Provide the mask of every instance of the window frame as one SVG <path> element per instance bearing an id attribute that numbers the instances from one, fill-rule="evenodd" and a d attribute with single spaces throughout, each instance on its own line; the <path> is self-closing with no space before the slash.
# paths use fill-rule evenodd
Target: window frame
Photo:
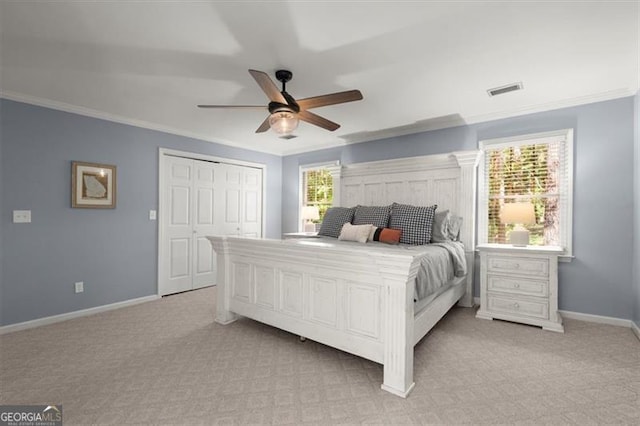
<path id="1" fill-rule="evenodd" d="M 481 159 L 478 174 L 478 242 L 485 245 L 488 241 L 488 216 L 489 194 L 486 177 L 486 151 L 490 149 L 513 147 L 517 146 L 557 142 L 564 143 L 564 151 L 566 159 L 560 163 L 560 174 L 568 177 L 564 183 L 565 188 L 561 188 L 559 201 L 560 207 L 560 243 L 565 252 L 560 258 L 564 261 L 570 261 L 573 257 L 573 249 L 572 245 L 573 235 L 573 187 L 574 183 L 573 162 L 573 146 L 574 142 L 573 129 L 562 129 L 560 130 L 478 141 L 481 154 Z"/>
<path id="2" fill-rule="evenodd" d="M 340 187 L 341 165 L 340 160 L 336 160 L 329 162 L 312 163 L 299 166 L 299 171 L 298 190 L 299 196 L 297 214 L 298 232 L 302 232 L 304 229 L 304 222 L 300 215 L 305 202 L 304 174 L 308 171 L 318 170 L 323 169 L 327 170 L 331 173 L 333 181 L 333 198 L 332 207 L 340 206 Z"/>

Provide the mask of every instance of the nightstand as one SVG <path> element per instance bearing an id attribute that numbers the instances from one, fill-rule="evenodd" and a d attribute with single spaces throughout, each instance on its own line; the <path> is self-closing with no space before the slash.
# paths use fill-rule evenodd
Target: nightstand
<path id="1" fill-rule="evenodd" d="M 319 238 L 318 233 L 316 232 L 295 232 L 291 233 L 283 233 L 282 235 L 283 239 L 298 238 Z"/>
<path id="2" fill-rule="evenodd" d="M 558 312 L 558 256 L 564 252 L 561 247 L 537 246 L 516 247 L 502 244 L 483 244 L 478 246 L 481 264 L 480 277 L 480 308 L 476 314 L 476 318 L 489 319 L 499 319 L 539 326 L 546 330 L 564 332 L 561 316 Z"/>

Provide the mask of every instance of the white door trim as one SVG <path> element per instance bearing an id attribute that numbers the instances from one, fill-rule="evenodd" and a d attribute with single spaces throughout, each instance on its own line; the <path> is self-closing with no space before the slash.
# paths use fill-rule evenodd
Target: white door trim
<path id="1" fill-rule="evenodd" d="M 180 157 L 197 160 L 209 161 L 261 169 L 262 173 L 262 236 L 264 237 L 266 231 L 267 181 L 267 167 L 265 164 L 214 156 L 204 154 L 165 148 L 160 147 L 158 159 L 158 196 L 157 215 L 156 219 L 157 223 L 158 237 L 156 244 L 158 249 L 157 260 L 156 295 L 161 296 L 159 291 L 161 272 L 161 263 L 164 257 L 162 241 L 164 236 L 164 231 L 161 226 L 163 213 L 162 208 L 164 204 L 164 193 L 163 189 L 165 185 L 164 171 L 164 162 L 163 160 L 166 155 Z"/>

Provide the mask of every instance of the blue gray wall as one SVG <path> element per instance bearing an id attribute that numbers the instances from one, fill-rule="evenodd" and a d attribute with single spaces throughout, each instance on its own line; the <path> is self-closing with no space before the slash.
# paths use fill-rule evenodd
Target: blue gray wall
<path id="1" fill-rule="evenodd" d="M 3 162 L 2 158 L 3 146 L 3 123 L 2 119 L 3 111 L 3 104 L 0 99 L 0 325 L 2 324 L 1 320 L 2 314 L 1 314 L 4 289 L 3 282 L 3 265 L 4 261 L 3 254 L 3 243 L 2 245 L 4 230 L 3 192 L 3 179 L 2 166 Z"/>
<path id="2" fill-rule="evenodd" d="M 283 161 L 282 223 L 284 232 L 295 231 L 297 223 L 298 181 L 298 165 L 341 159 L 343 164 L 448 152 L 458 150 L 476 149 L 480 140 L 568 128 L 574 128 L 574 216 L 573 249 L 575 257 L 571 263 L 561 263 L 559 270 L 560 289 L 559 303 L 562 310 L 629 319 L 634 315 L 635 297 L 632 281 L 632 258 L 633 236 L 629 231 L 633 226 L 633 172 L 634 136 L 633 123 L 634 97 L 620 99 L 465 126 L 345 146 L 285 157 Z"/>
<path id="3" fill-rule="evenodd" d="M 282 158 L 0 99 L 0 324 L 5 325 L 155 294 L 157 277 L 157 223 L 148 220 L 148 210 L 158 208 L 157 168 L 159 147 L 189 151 L 267 164 L 267 237 L 278 237 L 282 231 L 295 231 L 297 226 L 298 165 L 339 159 L 345 164 L 477 148 L 477 140 L 566 128 L 575 128 L 574 190 L 574 261 L 560 265 L 560 307 L 565 310 L 630 319 L 640 323 L 640 272 L 631 265 L 640 263 L 640 207 L 640 183 L 636 174 L 634 192 L 634 157 L 636 173 L 640 167 L 638 127 L 639 95 L 633 97 L 528 115 L 519 117 L 334 148 Z M 118 207 L 114 210 L 70 209 L 70 164 L 72 160 L 110 163 L 118 166 Z M 33 222 L 27 225 L 10 223 L 14 209 L 32 209 Z M 74 281 L 85 281 L 85 292 L 77 295 L 72 292 Z"/>
<path id="4" fill-rule="evenodd" d="M 634 267 L 633 272 L 633 282 L 635 289 L 635 311 L 634 320 L 637 326 L 640 330 L 640 90 L 635 94 L 634 111 L 634 198 L 634 232 L 633 263 Z"/>
<path id="5" fill-rule="evenodd" d="M 1 156 L 0 186 L 2 266 L 0 292 L 0 324 L 5 325 L 146 296 L 157 294 L 157 222 L 148 220 L 149 209 L 158 209 L 158 148 L 162 147 L 267 164 L 266 236 L 279 237 L 281 233 L 281 157 L 249 151 L 6 100 L 0 100 Z M 70 191 L 71 164 L 73 160 L 117 165 L 117 209 L 72 209 Z M 12 224 L 12 210 L 29 208 L 32 212 L 32 224 Z M 74 294 L 75 281 L 85 281 L 84 293 Z"/>

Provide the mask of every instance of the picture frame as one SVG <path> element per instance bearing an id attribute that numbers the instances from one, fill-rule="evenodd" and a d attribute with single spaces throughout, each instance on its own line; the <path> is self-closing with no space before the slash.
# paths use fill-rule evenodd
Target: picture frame
<path id="1" fill-rule="evenodd" d="M 115 165 L 73 161 L 72 166 L 71 192 L 72 196 L 72 208 L 88 208 L 107 209 L 116 207 L 116 186 L 117 178 Z"/>

